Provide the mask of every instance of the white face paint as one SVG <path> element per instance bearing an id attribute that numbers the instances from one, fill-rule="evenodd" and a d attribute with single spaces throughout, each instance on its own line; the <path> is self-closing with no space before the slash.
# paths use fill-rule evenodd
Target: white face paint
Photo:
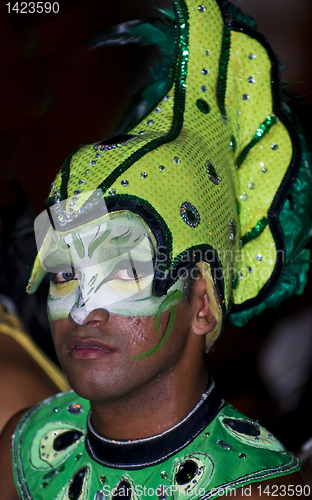
<path id="1" fill-rule="evenodd" d="M 48 309 L 49 319 L 54 320 L 67 317 L 69 313 L 77 324 L 81 324 L 92 310 L 103 308 L 113 313 L 130 316 L 140 315 L 144 316 L 156 314 L 162 304 L 168 297 L 159 298 L 152 295 L 152 283 L 155 269 L 156 241 L 150 229 L 140 217 L 128 211 L 107 214 L 98 219 L 83 226 L 64 233 L 53 231 L 48 249 L 41 253 L 41 263 L 43 268 L 50 273 L 51 282 L 48 300 Z M 182 289 L 182 279 L 172 288 L 171 292 Z"/>

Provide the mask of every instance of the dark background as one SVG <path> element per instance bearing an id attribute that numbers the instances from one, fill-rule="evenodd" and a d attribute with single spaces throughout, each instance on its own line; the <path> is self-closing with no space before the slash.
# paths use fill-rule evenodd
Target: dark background
<path id="1" fill-rule="evenodd" d="M 51 345 L 44 310 L 46 284 L 37 297 L 24 295 L 24 285 L 27 277 L 25 266 L 33 251 L 33 235 L 31 230 L 16 233 L 16 229 L 23 228 L 45 208 L 44 201 L 49 192 L 49 187 L 67 155 L 80 144 L 94 142 L 107 136 L 116 118 L 131 95 L 150 79 L 147 67 L 148 59 L 154 55 L 154 49 L 132 45 L 89 51 L 84 42 L 106 28 L 124 21 L 158 15 L 154 5 L 161 7 L 171 6 L 169 1 L 117 0 L 60 0 L 61 11 L 58 15 L 8 14 L 5 0 L 0 5 L 0 186 L 1 228 L 0 292 L 13 298 L 27 329 L 44 349 L 51 353 Z M 308 368 L 298 389 L 300 395 L 295 407 L 285 409 L 261 372 L 259 355 L 281 321 L 293 320 L 295 324 L 293 334 L 295 339 L 305 313 L 310 314 L 311 274 L 303 297 L 296 297 L 277 309 L 252 320 L 243 328 L 228 326 L 211 357 L 212 370 L 221 390 L 237 407 L 270 428 L 287 446 L 296 451 L 311 436 L 309 406 L 311 391 L 312 351 L 306 352 Z M 310 60 L 312 41 L 312 0 L 244 0 L 239 4 L 243 11 L 257 18 L 259 31 L 264 34 L 285 66 L 283 80 L 288 83 L 287 92 L 294 102 L 309 139 L 311 135 L 312 67 Z"/>

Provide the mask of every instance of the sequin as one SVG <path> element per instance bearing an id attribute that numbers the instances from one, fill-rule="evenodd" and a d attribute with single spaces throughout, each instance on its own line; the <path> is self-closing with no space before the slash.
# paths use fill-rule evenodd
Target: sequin
<path id="1" fill-rule="evenodd" d="M 217 440 L 216 443 L 219 446 L 223 449 L 227 450 L 231 450 L 232 446 L 227 443 L 226 442 L 221 440 Z"/>
<path id="2" fill-rule="evenodd" d="M 206 432 L 205 434 L 204 432 L 204 437 L 207 438 L 210 436 L 210 433 Z"/>
<path id="3" fill-rule="evenodd" d="M 84 173 L 83 175 L 87 176 L 88 175 L 92 172 L 91 171 L 90 169 L 87 169 Z"/>
<path id="4" fill-rule="evenodd" d="M 81 194 L 81 189 L 78 189 L 74 191 L 75 196 L 76 195 Z"/>
<path id="5" fill-rule="evenodd" d="M 198 110 L 204 114 L 208 114 L 210 111 L 210 107 L 208 103 L 203 99 L 197 99 L 196 103 Z"/>
<path id="6" fill-rule="evenodd" d="M 174 163 L 179 164 L 180 164 L 181 161 L 179 157 L 174 157 L 173 159 Z"/>
<path id="7" fill-rule="evenodd" d="M 175 479 L 178 485 L 183 485 L 188 483 L 194 478 L 197 473 L 198 469 L 198 467 L 195 461 L 191 460 L 188 460 L 181 464 L 180 464 L 179 468 L 175 476 Z"/>
<path id="8" fill-rule="evenodd" d="M 263 167 L 262 169 L 262 173 L 265 173 L 263 174 L 267 173 L 267 168 Z"/>
<path id="9" fill-rule="evenodd" d="M 236 241 L 236 224 L 235 220 L 231 219 L 229 223 L 229 237 L 232 244 L 234 245 Z"/>
<path id="10" fill-rule="evenodd" d="M 145 130 L 141 130 L 138 134 L 139 136 L 143 136 L 145 134 Z"/>
<path id="11" fill-rule="evenodd" d="M 180 214 L 182 219 L 185 223 L 187 225 L 192 228 L 195 228 L 199 225 L 200 221 L 200 217 L 199 213 L 195 207 L 190 203 L 186 201 L 181 205 L 180 210 Z"/>
<path id="12" fill-rule="evenodd" d="M 249 182 L 251 183 L 248 183 L 248 188 L 252 190 L 255 188 L 255 184 L 253 182 Z"/>
<path id="13" fill-rule="evenodd" d="M 263 256 L 261 254 L 257 254 L 256 257 L 255 257 L 258 262 L 262 261 L 263 260 Z"/>
<path id="14" fill-rule="evenodd" d="M 230 56 L 231 40 L 231 27 L 224 24 L 223 31 L 221 53 L 219 61 L 219 70 L 217 84 L 217 100 L 221 116 L 226 116 L 226 111 L 225 100 L 227 81 L 228 64 Z"/>
<path id="15" fill-rule="evenodd" d="M 244 100 L 247 100 L 251 97 L 246 93 L 245 92 L 242 96 L 243 101 Z"/>
<path id="16" fill-rule="evenodd" d="M 249 77 L 248 78 L 248 83 L 252 83 L 251 84 L 255 83 L 255 77 L 251 76 Z"/>
<path id="17" fill-rule="evenodd" d="M 206 7 L 205 9 L 204 5 L 199 5 L 198 7 L 198 11 L 201 12 L 201 13 L 206 11 Z"/>
<path id="18" fill-rule="evenodd" d="M 209 56 L 210 55 L 210 51 L 211 50 L 207 49 L 205 51 L 205 56 Z"/>
<path id="19" fill-rule="evenodd" d="M 170 99 L 170 95 L 166 95 L 163 99 L 163 101 L 168 101 Z"/>
<path id="20" fill-rule="evenodd" d="M 127 179 L 123 179 L 121 182 L 121 185 L 124 187 L 128 187 L 129 185 L 129 181 Z"/>
<path id="21" fill-rule="evenodd" d="M 147 121 L 147 125 L 151 125 L 154 124 L 154 120 L 151 119 Z"/>
<path id="22" fill-rule="evenodd" d="M 206 171 L 209 178 L 215 185 L 219 185 L 221 181 L 221 177 L 219 177 L 216 169 L 214 165 L 209 161 L 207 161 L 205 165 Z"/>
<path id="23" fill-rule="evenodd" d="M 76 404 L 74 403 L 70 405 L 67 408 L 68 413 L 72 414 L 73 415 L 81 413 L 83 410 L 83 406 L 80 404 Z"/>
<path id="24" fill-rule="evenodd" d="M 54 410 L 53 411 L 57 413 L 59 412 L 59 408 L 54 408 Z"/>
<path id="25" fill-rule="evenodd" d="M 208 70 L 207 68 L 203 68 L 201 71 L 201 72 L 203 75 L 207 75 L 209 71 Z"/>
<path id="26" fill-rule="evenodd" d="M 158 106 L 155 110 L 156 113 L 161 113 L 162 111 L 163 110 L 159 107 Z"/>
<path id="27" fill-rule="evenodd" d="M 94 497 L 94 500 L 105 500 L 106 498 L 106 497 L 103 491 L 99 490 L 100 491 L 97 491 Z"/>
<path id="28" fill-rule="evenodd" d="M 164 165 L 160 165 L 159 168 L 160 171 L 166 171 L 166 167 Z"/>
<path id="29" fill-rule="evenodd" d="M 149 175 L 145 172 L 142 172 L 140 175 L 142 179 L 146 179 L 148 176 Z"/>
<path id="30" fill-rule="evenodd" d="M 108 193 L 111 197 L 112 196 L 116 195 L 116 190 L 113 188 L 109 190 Z"/>
<path id="31" fill-rule="evenodd" d="M 137 138 L 137 136 L 136 135 L 128 134 L 121 134 L 105 140 L 99 143 L 99 146 L 101 150 L 108 150 L 115 149 L 124 145 Z"/>
<path id="32" fill-rule="evenodd" d="M 106 481 L 106 476 L 104 475 L 102 475 L 99 480 L 100 480 L 100 481 L 103 485 Z"/>
<path id="33" fill-rule="evenodd" d="M 79 185 L 83 185 L 87 182 L 83 179 L 80 179 L 78 183 Z"/>
<path id="34" fill-rule="evenodd" d="M 242 453 L 239 453 L 239 458 L 245 460 L 247 458 L 246 454 Z"/>
<path id="35" fill-rule="evenodd" d="M 206 92 L 207 91 L 207 87 L 205 85 L 201 85 L 200 89 L 202 92 Z"/>
<path id="36" fill-rule="evenodd" d="M 161 485 L 157 487 L 156 491 L 156 495 L 158 499 L 159 500 L 166 500 L 168 496 L 168 490 L 167 486 L 163 485 Z"/>
<path id="37" fill-rule="evenodd" d="M 248 197 L 245 192 L 241 195 L 240 194 L 240 198 L 242 201 L 246 201 L 248 198 Z"/>
<path id="38" fill-rule="evenodd" d="M 251 53 L 250 53 L 248 57 L 250 60 L 254 60 L 256 58 L 255 54 Z"/>
<path id="39" fill-rule="evenodd" d="M 162 479 L 166 479 L 168 477 L 168 473 L 166 471 L 162 471 L 160 474 L 160 475 Z"/>
<path id="40" fill-rule="evenodd" d="M 96 160 L 91 160 L 93 161 L 90 161 L 89 165 L 92 166 L 94 166 L 96 164 Z"/>
<path id="41" fill-rule="evenodd" d="M 278 149 L 278 145 L 274 143 L 271 145 L 271 149 L 274 151 L 276 151 Z"/>
<path id="42" fill-rule="evenodd" d="M 248 145 L 242 150 L 237 159 L 237 167 L 239 168 L 247 156 L 250 150 L 269 132 L 274 124 L 276 124 L 277 120 L 275 116 L 269 116 L 259 127 L 256 131 L 255 135 Z"/>

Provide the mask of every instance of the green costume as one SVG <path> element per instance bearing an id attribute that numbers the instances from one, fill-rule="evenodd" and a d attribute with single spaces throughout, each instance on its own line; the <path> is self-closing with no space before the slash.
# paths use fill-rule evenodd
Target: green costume
<path id="1" fill-rule="evenodd" d="M 243 487 L 252 483 L 290 473 L 300 469 L 299 460 L 286 451 L 278 441 L 260 425 L 244 416 L 217 396 L 212 385 L 189 415 L 181 422 L 161 435 L 135 441 L 120 441 L 110 440 L 98 435 L 92 425 L 92 417 L 88 419 L 89 403 L 72 392 L 60 394 L 46 400 L 27 412 L 16 429 L 13 440 L 13 465 L 16 483 L 22 499 L 42 500 L 47 498 L 61 500 L 103 500 L 109 498 L 139 499 L 148 497 L 162 499 L 203 498 L 207 499 L 230 494 L 231 489 Z"/>
<path id="2" fill-rule="evenodd" d="M 79 228 L 88 229 L 88 223 L 106 216 L 98 207 L 98 199 L 105 200 L 106 212 L 128 217 L 129 213 L 136 214 L 149 228 L 155 242 L 156 262 L 150 297 L 166 299 L 178 282 L 180 270 L 198 264 L 207 282 L 211 309 L 217 321 L 217 327 L 207 338 L 208 349 L 219 334 L 227 316 L 236 324 L 243 324 L 253 315 L 295 293 L 303 293 L 309 257 L 303 247 L 311 227 L 309 208 L 310 168 L 302 139 L 294 129 L 289 111 L 280 98 L 278 64 L 268 44 L 253 28 L 253 22 L 222 0 L 205 0 L 203 4 L 192 0 L 173 0 L 174 20 L 158 24 L 138 24 L 130 33 L 147 43 L 157 40 L 161 48 L 173 48 L 169 74 L 143 91 L 145 112 L 117 136 L 94 144 L 80 147 L 68 157 L 51 187 L 45 225 L 38 220 L 37 227 L 38 256 L 33 267 L 27 291 L 33 294 L 47 270 L 45 259 L 53 245 L 84 256 L 86 247 L 80 240 Z M 126 497 L 118 487 L 129 488 L 128 498 L 139 498 L 137 487 L 152 488 L 159 499 L 184 497 L 183 491 L 195 498 L 212 498 L 228 487 L 236 487 L 299 470 L 299 463 L 278 441 L 260 426 L 219 401 L 211 403 L 213 391 L 183 423 L 159 436 L 131 443 L 114 443 L 85 429 L 89 404 L 71 392 L 57 396 L 30 410 L 20 423 L 15 433 L 13 455 L 16 484 L 23 498 L 39 500 L 43 498 L 99 500 L 110 497 L 112 488 L 117 488 L 115 498 Z M 83 308 L 86 301 L 67 299 L 72 291 L 82 289 L 85 283 L 67 272 L 68 282 L 56 283 L 64 291 L 50 300 L 63 301 L 66 318 L 72 308 Z M 100 288 L 89 285 L 89 297 Z"/>

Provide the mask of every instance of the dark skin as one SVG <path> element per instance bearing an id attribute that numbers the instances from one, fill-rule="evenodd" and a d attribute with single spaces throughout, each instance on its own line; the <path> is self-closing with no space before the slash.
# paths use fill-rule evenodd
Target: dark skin
<path id="1" fill-rule="evenodd" d="M 143 358 L 133 359 L 133 357 L 146 352 L 159 343 L 159 335 L 155 327 L 154 317 L 126 317 L 110 314 L 106 310 L 98 309 L 91 312 L 82 325 L 77 325 L 70 317 L 55 321 L 52 325 L 53 337 L 60 361 L 73 388 L 82 396 L 90 399 L 93 422 L 98 432 L 111 438 L 122 439 L 137 439 L 155 435 L 168 429 L 184 418 L 197 402 L 207 387 L 209 377 L 204 362 L 204 349 L 205 335 L 214 329 L 216 322 L 210 310 L 205 280 L 200 276 L 194 281 L 190 302 L 182 301 L 177 305 L 176 322 L 169 340 L 157 351 Z M 0 440 L 0 479 L 3 500 L 18 500 L 14 486 L 9 458 L 10 438 L 20 415 L 9 422 Z M 302 484 L 300 474 L 293 474 L 283 477 L 252 485 L 250 498 L 260 498 L 258 485 L 295 485 Z M 90 359 L 90 351 L 86 350 L 87 359 L 82 359 L 82 349 L 78 349 L 78 359 L 75 358 L 77 341 L 87 341 L 87 349 L 92 343 L 105 350 L 102 354 L 97 353 L 94 359 Z M 169 311 L 162 314 L 160 321 L 161 331 L 165 329 L 168 321 Z M 235 492 L 238 498 L 244 496 L 242 489 Z M 280 495 L 287 499 L 288 495 Z"/>

